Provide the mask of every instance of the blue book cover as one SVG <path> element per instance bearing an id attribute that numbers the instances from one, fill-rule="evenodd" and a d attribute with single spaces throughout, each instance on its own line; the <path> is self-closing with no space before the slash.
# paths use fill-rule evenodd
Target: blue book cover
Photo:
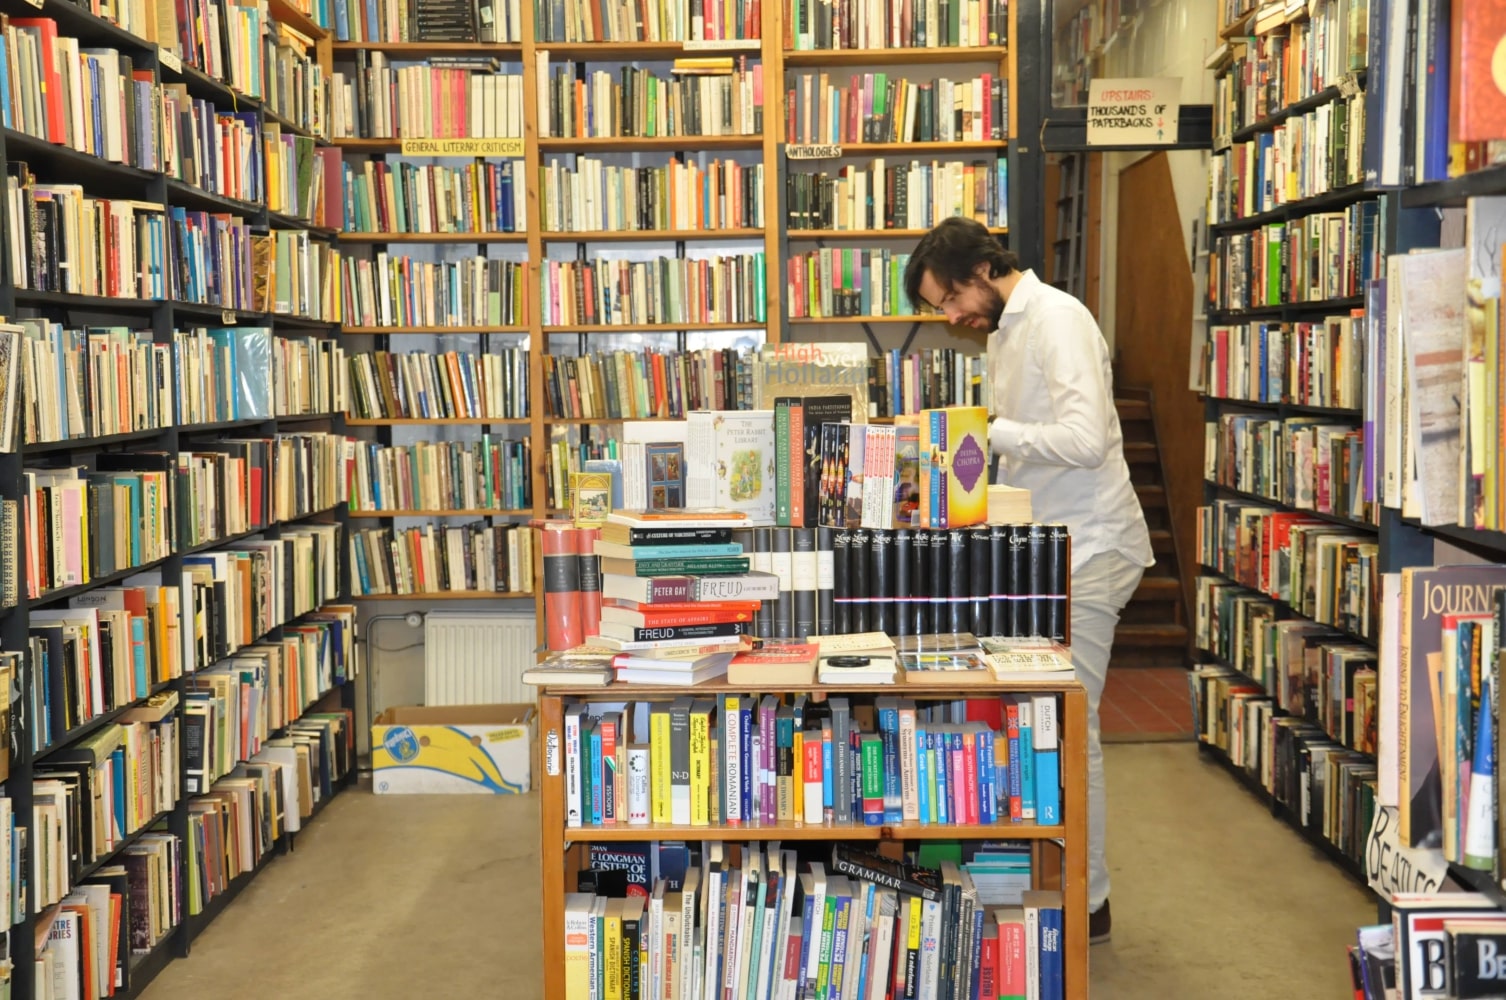
<path id="1" fill-rule="evenodd" d="M 813 935 L 811 931 L 816 918 L 814 910 L 814 896 L 810 893 L 804 893 L 802 884 L 803 899 L 801 911 L 802 929 L 801 946 L 799 964 L 796 969 L 795 979 L 798 986 L 804 983 L 805 973 L 809 959 Z M 814 881 L 814 876 L 810 876 Z"/>
<path id="2" fill-rule="evenodd" d="M 930 785 L 930 763 L 928 749 L 928 736 L 924 725 L 918 717 L 915 732 L 916 746 L 917 796 L 918 818 L 921 824 L 929 825 L 932 820 Z"/>
<path id="3" fill-rule="evenodd" d="M 935 797 L 936 805 L 937 823 L 942 825 L 952 822 L 949 798 L 950 780 L 949 753 L 946 734 L 942 732 L 932 732 L 931 737 L 936 777 L 936 792 Z"/>
<path id="4" fill-rule="evenodd" d="M 980 822 L 984 824 L 992 824 L 997 822 L 997 805 L 996 772 L 994 757 L 994 732 L 983 725 L 975 731 L 979 776 Z"/>
<path id="5" fill-rule="evenodd" d="M 590 735 L 590 762 L 592 777 L 592 823 L 597 826 L 602 823 L 604 812 L 603 795 L 602 754 L 601 735 L 598 725 L 593 723 Z"/>
<path id="6" fill-rule="evenodd" d="M 1054 695 L 1044 695 L 1034 699 L 1033 752 L 1036 822 L 1043 825 L 1055 825 L 1061 823 L 1060 756 L 1056 713 L 1057 703 Z"/>
<path id="7" fill-rule="evenodd" d="M 1055 906 L 1042 906 L 1039 910 L 1040 940 L 1039 953 L 1040 1000 L 1064 1000 L 1064 976 L 1062 942 L 1063 914 L 1059 900 Z"/>
<path id="8" fill-rule="evenodd" d="M 741 815 L 745 823 L 751 822 L 754 815 L 752 793 L 752 771 L 754 766 L 752 732 L 752 712 L 751 705 L 744 704 L 739 708 L 738 723 L 741 735 L 741 752 L 742 762 L 740 780 Z"/>
<path id="9" fill-rule="evenodd" d="M 829 732 L 822 742 L 822 788 L 823 810 L 829 816 L 834 812 L 834 784 L 832 748 Z"/>

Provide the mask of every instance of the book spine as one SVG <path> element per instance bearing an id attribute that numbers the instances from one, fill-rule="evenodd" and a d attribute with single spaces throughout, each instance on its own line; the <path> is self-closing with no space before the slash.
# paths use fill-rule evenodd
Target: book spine
<path id="1" fill-rule="evenodd" d="M 976 636 L 992 636 L 992 559 L 991 528 L 987 525 L 971 529 L 967 532 L 968 540 L 970 581 L 969 588 L 969 630 Z"/>
<path id="2" fill-rule="evenodd" d="M 822 526 L 814 529 L 816 534 L 816 561 L 817 582 L 816 635 L 836 635 L 834 590 L 835 582 L 834 549 L 834 529 Z"/>
<path id="3" fill-rule="evenodd" d="M 852 621 L 850 587 L 849 581 L 851 565 L 850 556 L 852 533 L 845 529 L 827 529 L 832 532 L 833 590 L 833 629 L 831 634 L 839 635 L 852 634 L 855 630 Z"/>
<path id="4" fill-rule="evenodd" d="M 1069 617 L 1069 586 L 1070 568 L 1068 554 L 1069 529 L 1063 524 L 1050 524 L 1046 526 L 1047 540 L 1046 563 L 1046 586 L 1049 596 L 1043 628 L 1044 635 L 1057 642 L 1066 642 L 1068 637 Z"/>
<path id="5" fill-rule="evenodd" d="M 894 595 L 895 591 L 895 572 L 892 531 L 879 528 L 869 529 L 870 544 L 869 569 L 869 629 L 892 635 L 896 632 Z"/>
<path id="6" fill-rule="evenodd" d="M 808 527 L 791 528 L 792 542 L 792 573 L 793 615 L 792 637 L 803 639 L 815 634 L 817 629 L 817 611 L 819 584 L 819 557 L 817 553 L 816 529 Z"/>
<path id="7" fill-rule="evenodd" d="M 751 567 L 755 572 L 772 573 L 773 559 L 773 529 L 765 527 L 751 528 L 754 538 L 754 550 L 751 560 Z M 775 633 L 775 600 L 766 600 L 761 603 L 756 619 L 757 634 L 764 637 L 773 637 Z"/>
<path id="8" fill-rule="evenodd" d="M 791 530 L 787 528 L 773 528 L 771 570 L 778 580 L 778 595 L 773 603 L 773 636 L 777 638 L 791 638 L 793 634 L 794 610 L 793 579 L 793 560 Z"/>
<path id="9" fill-rule="evenodd" d="M 542 532 L 543 568 L 545 600 L 546 640 L 550 651 L 565 651 L 583 643 L 584 637 L 580 587 L 580 561 L 578 557 L 578 531 L 572 527 L 564 528 L 549 527 Z"/>
<path id="10" fill-rule="evenodd" d="M 954 528 L 947 531 L 948 573 L 948 598 L 947 602 L 949 623 L 947 631 L 954 633 L 970 632 L 972 628 L 972 610 L 971 603 L 972 583 L 970 531 Z"/>
<path id="11" fill-rule="evenodd" d="M 670 822 L 677 825 L 688 825 L 692 823 L 690 748 L 690 702 L 682 699 L 673 703 L 669 710 L 670 744 Z"/>
<path id="12" fill-rule="evenodd" d="M 577 538 L 578 582 L 580 597 L 580 628 L 583 636 L 597 634 L 600 628 L 602 603 L 600 560 L 594 553 L 594 545 L 601 533 L 599 528 L 577 528 Z"/>

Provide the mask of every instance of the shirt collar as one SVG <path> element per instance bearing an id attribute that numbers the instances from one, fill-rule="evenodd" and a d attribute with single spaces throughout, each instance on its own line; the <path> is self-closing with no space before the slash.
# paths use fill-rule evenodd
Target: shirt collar
<path id="1" fill-rule="evenodd" d="M 1025 309 L 1041 284 L 1039 280 L 1032 269 L 1027 269 L 1021 272 L 1020 278 L 1005 304 L 1004 315 L 1012 315 L 1022 313 Z"/>

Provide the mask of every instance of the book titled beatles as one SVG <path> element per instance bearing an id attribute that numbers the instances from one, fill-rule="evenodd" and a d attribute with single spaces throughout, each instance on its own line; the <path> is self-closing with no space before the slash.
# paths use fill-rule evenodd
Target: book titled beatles
<path id="1" fill-rule="evenodd" d="M 920 415 L 920 475 L 919 508 L 921 526 L 929 528 L 961 528 L 983 523 L 987 520 L 988 452 L 987 412 L 983 407 L 950 407 L 923 410 Z"/>
<path id="2" fill-rule="evenodd" d="M 686 504 L 690 508 L 710 507 L 730 509 L 747 513 L 747 526 L 772 526 L 775 522 L 775 464 L 774 415 L 772 410 L 697 412 L 689 413 L 685 448 L 686 464 Z"/>

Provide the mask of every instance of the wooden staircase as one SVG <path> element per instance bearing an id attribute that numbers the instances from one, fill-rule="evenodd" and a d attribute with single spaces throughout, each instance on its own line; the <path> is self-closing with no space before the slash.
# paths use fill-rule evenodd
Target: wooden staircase
<path id="1" fill-rule="evenodd" d="M 1186 666 L 1189 634 L 1181 573 L 1149 393 L 1120 387 L 1116 392 L 1116 404 L 1124 439 L 1124 454 L 1145 516 L 1156 563 L 1148 568 L 1129 604 L 1123 609 L 1116 632 L 1111 666 Z"/>

